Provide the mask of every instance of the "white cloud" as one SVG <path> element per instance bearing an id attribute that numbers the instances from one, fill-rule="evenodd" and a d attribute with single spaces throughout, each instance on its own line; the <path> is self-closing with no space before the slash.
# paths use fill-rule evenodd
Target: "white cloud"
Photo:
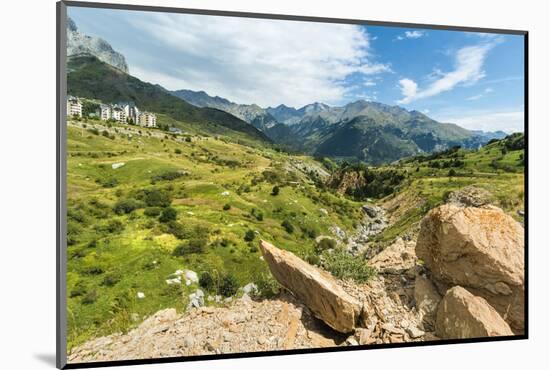
<path id="1" fill-rule="evenodd" d="M 440 77 L 436 79 L 423 89 L 418 89 L 416 82 L 407 78 L 401 79 L 399 82 L 403 98 L 397 102 L 400 104 L 407 104 L 416 100 L 434 96 L 446 91 L 448 91 L 459 85 L 471 85 L 483 78 L 486 74 L 483 70 L 483 65 L 488 52 L 496 44 L 492 43 L 485 43 L 483 44 L 464 47 L 458 50 L 455 56 L 455 69 L 446 73 L 439 71 Z M 416 87 L 412 89 L 413 83 Z"/>
<path id="2" fill-rule="evenodd" d="M 405 31 L 405 37 L 412 39 L 414 39 L 422 37 L 426 34 L 425 33 L 424 31 L 414 30 L 416 31 Z"/>
<path id="3" fill-rule="evenodd" d="M 398 35 L 395 39 L 395 40 L 400 41 L 407 39 L 417 39 L 423 37 L 427 34 L 425 31 L 418 30 L 414 30 L 412 31 L 405 31 L 402 35 Z"/>
<path id="4" fill-rule="evenodd" d="M 405 97 L 413 97 L 417 95 L 418 90 L 418 86 L 416 82 L 410 79 L 405 78 L 400 80 L 399 81 L 400 88 L 402 93 Z"/>
<path id="5" fill-rule="evenodd" d="M 262 106 L 285 104 L 298 107 L 316 101 L 332 104 L 340 103 L 350 88 L 341 82 L 353 73 L 367 76 L 392 71 L 388 65 L 372 61 L 368 34 L 360 26 L 321 23 L 189 15 L 159 14 L 147 14 L 146 16 L 133 18 L 130 22 L 144 31 L 163 49 L 170 50 L 169 56 L 163 55 L 153 62 L 136 60 L 132 68 L 134 74 L 138 77 L 153 83 L 159 83 L 171 90 L 180 89 L 203 90 L 212 95 L 219 95 L 239 103 L 256 103 Z"/>
<path id="6" fill-rule="evenodd" d="M 437 117 L 438 121 L 443 122 L 455 123 L 467 129 L 473 130 L 494 131 L 500 130 L 508 133 L 524 131 L 524 111 L 511 111 L 509 112 L 475 113 L 470 115 L 449 117 Z"/>
<path id="7" fill-rule="evenodd" d="M 483 92 L 476 95 L 471 96 L 467 98 L 466 99 L 466 100 L 471 101 L 479 100 L 480 99 L 488 94 L 492 93 L 494 91 L 493 89 L 489 87 L 490 88 L 486 88 Z"/>

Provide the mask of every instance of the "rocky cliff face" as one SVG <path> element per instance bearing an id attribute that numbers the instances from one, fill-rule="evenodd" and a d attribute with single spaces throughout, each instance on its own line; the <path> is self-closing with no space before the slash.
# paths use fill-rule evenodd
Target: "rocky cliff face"
<path id="1" fill-rule="evenodd" d="M 128 65 L 123 55 L 113 49 L 110 44 L 101 38 L 89 36 L 84 34 L 79 31 L 74 21 L 70 17 L 67 20 L 67 55 L 68 57 L 76 55 L 89 54 L 95 56 L 100 60 L 126 73 L 129 73 Z"/>

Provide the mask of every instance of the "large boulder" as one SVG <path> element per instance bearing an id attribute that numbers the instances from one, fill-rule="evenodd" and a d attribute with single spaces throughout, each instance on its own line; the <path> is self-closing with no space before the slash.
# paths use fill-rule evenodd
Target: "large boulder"
<path id="1" fill-rule="evenodd" d="M 277 281 L 291 292 L 312 311 L 314 315 L 339 332 L 347 333 L 353 331 L 360 315 L 362 307 L 359 301 L 347 293 L 330 274 L 305 262 L 290 252 L 280 249 L 262 240 L 260 246 L 264 259 L 267 263 L 272 274 Z"/>
<path id="2" fill-rule="evenodd" d="M 509 326 L 493 307 L 487 303 L 485 299 L 473 295 L 465 289 L 459 286 L 456 286 L 448 290 L 438 307 L 436 321 L 436 335 L 445 339 L 457 339 L 502 336 L 514 335 Z"/>
<path id="3" fill-rule="evenodd" d="M 431 331 L 435 325 L 435 318 L 438 305 L 441 300 L 441 296 L 432 282 L 425 276 L 418 274 L 415 280 L 414 296 L 418 313 L 424 328 Z"/>
<path id="4" fill-rule="evenodd" d="M 416 248 L 416 256 L 422 260 L 431 273 L 431 277 L 442 293 L 448 288 L 455 285 L 463 286 L 475 295 L 485 298 L 518 333 L 524 330 L 524 229 L 519 223 L 498 208 L 490 206 L 479 208 L 470 207 L 464 208 L 451 204 L 447 204 L 431 210 L 422 221 Z"/>

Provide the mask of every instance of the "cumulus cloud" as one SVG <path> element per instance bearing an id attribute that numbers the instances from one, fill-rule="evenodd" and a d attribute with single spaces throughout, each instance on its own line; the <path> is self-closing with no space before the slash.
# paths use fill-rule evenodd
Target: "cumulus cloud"
<path id="1" fill-rule="evenodd" d="M 438 117 L 437 119 L 441 122 L 448 122 L 457 124 L 464 128 L 473 130 L 494 131 L 500 130 L 507 133 L 520 132 L 524 131 L 524 111 L 509 111 L 507 112 L 487 112 L 468 114 L 461 116 Z"/>
<path id="2" fill-rule="evenodd" d="M 173 14 L 148 14 L 128 20 L 165 49 L 173 51 L 168 55 L 164 55 L 155 60 L 136 61 L 132 67 L 133 73 L 138 77 L 153 83 L 160 83 L 170 90 L 179 89 L 203 90 L 212 95 L 219 95 L 239 103 L 256 103 L 263 106 L 283 104 L 299 107 L 317 100 L 331 104 L 339 103 L 350 89 L 344 81 L 351 75 L 370 76 L 391 71 L 389 65 L 373 61 L 369 37 L 365 29 L 355 25 L 327 24 L 304 22 Z"/>
<path id="3" fill-rule="evenodd" d="M 485 74 L 483 67 L 484 62 L 489 51 L 495 44 L 493 43 L 483 43 L 485 44 L 463 47 L 457 51 L 455 57 L 455 69 L 449 72 L 438 72 L 440 76 L 432 81 L 429 85 L 422 89 L 419 89 L 417 84 L 413 80 L 406 78 L 400 80 L 399 83 L 403 98 L 397 102 L 400 104 L 407 104 L 413 101 L 437 95 L 443 92 L 451 90 L 457 86 L 462 85 L 471 85 L 483 78 Z"/>

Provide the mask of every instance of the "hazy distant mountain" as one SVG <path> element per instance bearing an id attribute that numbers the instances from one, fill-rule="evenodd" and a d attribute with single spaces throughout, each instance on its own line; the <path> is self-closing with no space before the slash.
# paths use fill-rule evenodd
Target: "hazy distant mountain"
<path id="1" fill-rule="evenodd" d="M 504 133 L 490 133 L 470 131 L 454 124 L 440 123 L 417 111 L 409 111 L 398 106 L 391 106 L 380 103 L 360 100 L 341 107 L 332 107 L 318 103 L 307 105 L 297 110 L 283 106 L 267 109 L 283 122 L 267 130 L 266 134 L 276 142 L 286 145 L 294 149 L 317 155 L 343 158 L 347 160 L 359 160 L 374 164 L 389 162 L 403 157 L 425 152 L 434 152 L 458 145 L 468 148 L 477 148 L 493 138 L 503 138 Z"/>
<path id="2" fill-rule="evenodd" d="M 263 131 L 264 131 L 272 127 L 278 123 L 274 117 L 265 110 L 255 104 L 250 105 L 246 105 L 234 103 L 224 98 L 218 96 L 212 97 L 203 91 L 181 90 L 170 91 L 171 94 L 184 100 L 189 103 L 199 107 L 207 107 L 219 109 L 229 113 L 251 124 L 255 127 Z"/>
<path id="3" fill-rule="evenodd" d="M 67 56 L 71 56 L 83 54 L 89 54 L 110 65 L 117 68 L 126 73 L 128 73 L 128 66 L 123 55 L 115 51 L 108 42 L 100 38 L 88 36 L 78 31 L 77 26 L 71 18 L 67 18 Z"/>

